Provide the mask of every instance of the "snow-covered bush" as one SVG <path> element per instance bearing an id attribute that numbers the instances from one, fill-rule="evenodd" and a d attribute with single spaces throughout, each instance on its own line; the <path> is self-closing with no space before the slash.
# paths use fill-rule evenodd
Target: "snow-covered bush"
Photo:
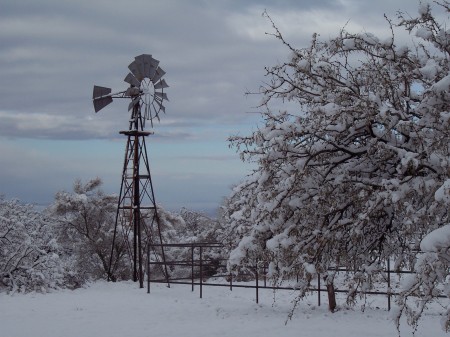
<path id="1" fill-rule="evenodd" d="M 185 223 L 181 216 L 164 209 L 161 205 L 157 205 L 156 216 L 153 209 L 148 211 L 144 214 L 145 223 L 144 228 L 145 228 L 144 241 L 159 245 L 160 243 L 167 244 L 178 243 L 180 235 L 179 232 L 185 227 Z M 155 246 L 151 248 L 150 261 L 162 261 L 164 256 L 165 262 L 173 262 L 179 260 L 184 253 L 185 249 L 181 248 L 163 248 L 159 246 Z M 179 271 L 172 268 L 168 270 L 160 264 L 160 268 L 152 272 L 153 276 L 163 277 L 167 271 L 170 277 L 178 277 L 182 276 Z"/>
<path id="2" fill-rule="evenodd" d="M 220 241 L 221 225 L 218 220 L 214 219 L 203 213 L 183 208 L 178 212 L 172 212 L 165 210 L 162 206 L 158 205 L 158 216 L 160 224 L 162 242 L 166 244 L 184 244 L 207 243 L 215 243 Z M 165 253 L 166 261 L 182 261 L 186 262 L 191 260 L 191 255 L 192 251 L 190 246 L 173 247 L 166 248 Z M 208 260 L 214 263 L 218 266 L 225 258 L 225 252 L 218 248 L 211 248 L 203 251 L 203 259 Z M 169 273 L 171 277 L 190 277 L 191 273 L 190 267 L 179 267 L 171 266 Z M 153 226 L 152 236 L 159 235 L 155 230 L 157 226 Z M 155 252 L 161 257 L 161 251 L 155 247 Z M 212 268 L 210 274 L 217 272 L 217 268 Z M 159 242 L 158 239 L 152 239 L 153 242 Z M 151 216 L 146 217 L 151 219 Z"/>
<path id="3" fill-rule="evenodd" d="M 60 191 L 56 194 L 54 203 L 50 206 L 50 211 L 58 220 L 57 234 L 65 255 L 74 257 L 75 262 L 74 273 L 82 280 L 107 278 L 109 271 L 112 279 L 127 279 L 131 275 L 128 264 L 124 257 L 126 253 L 126 246 L 120 241 L 115 241 L 111 270 L 110 262 L 117 205 L 117 196 L 104 194 L 100 188 L 102 179 L 96 178 L 84 183 L 78 180 L 74 184 L 73 192 Z"/>
<path id="4" fill-rule="evenodd" d="M 213 218 L 201 212 L 185 209 L 187 208 L 182 208 L 179 215 L 184 219 L 186 226 L 183 235 L 183 242 L 214 243 L 220 243 L 225 244 L 224 239 L 224 225 L 219 219 Z M 211 247 L 203 251 L 203 258 L 209 261 L 210 265 L 207 274 L 211 276 L 220 272 L 225 271 L 223 267 L 227 257 L 226 252 L 223 248 L 217 247 Z"/>
<path id="5" fill-rule="evenodd" d="M 211 217 L 201 212 L 190 210 L 186 208 L 182 208 L 178 214 L 184 219 L 185 225 L 184 230 L 178 230 L 181 236 L 182 236 L 181 240 L 184 242 L 220 242 L 222 236 L 223 230 L 223 226 L 221 222 L 217 219 Z"/>
<path id="6" fill-rule="evenodd" d="M 22 204 L 17 200 L 6 200 L 0 197 L 0 290 L 15 291 L 45 291 L 49 289 L 63 287 L 71 277 L 71 273 L 60 258 L 61 250 L 54 234 L 55 224 L 50 218 L 34 209 L 34 205 Z"/>
<path id="7" fill-rule="evenodd" d="M 231 252 L 229 263 L 231 269 L 254 265 L 256 259 L 269 263 L 269 272 L 275 278 L 284 279 L 298 274 L 303 281 L 298 286 L 305 288 L 316 272 L 324 273 L 329 267 L 339 265 L 358 272 L 354 285 L 359 290 L 386 259 L 395 258 L 397 268 L 413 260 L 421 238 L 429 232 L 449 222 L 448 206 L 433 197 L 450 177 L 449 141 L 450 129 L 450 76 L 449 69 L 450 35 L 445 23 L 439 24 L 433 16 L 430 6 L 421 5 L 419 17 L 406 19 L 400 13 L 398 25 L 387 20 L 389 37 L 382 39 L 367 32 L 353 33 L 343 30 L 334 38 L 322 40 L 315 34 L 309 47 L 296 49 L 286 41 L 274 24 L 275 35 L 288 49 L 290 57 L 286 62 L 266 69 L 269 80 L 261 87 L 262 107 L 267 107 L 262 126 L 248 136 L 230 137 L 230 144 L 240 152 L 242 160 L 257 163 L 254 173 L 234 189 L 229 201 L 227 216 L 237 240 L 236 248 Z M 398 45 L 395 33 L 405 29 L 411 33 L 412 45 Z M 287 111 L 273 112 L 271 103 L 281 104 L 286 101 L 291 102 Z M 435 5 L 449 13 L 448 1 Z"/>

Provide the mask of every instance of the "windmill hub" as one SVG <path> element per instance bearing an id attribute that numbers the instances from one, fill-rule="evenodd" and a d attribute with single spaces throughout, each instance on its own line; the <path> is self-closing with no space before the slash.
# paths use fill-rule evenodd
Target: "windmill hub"
<path id="1" fill-rule="evenodd" d="M 143 93 L 143 94 L 148 95 L 154 95 L 154 87 L 153 83 L 149 80 L 145 80 L 145 78 L 141 83 L 141 89 Z"/>

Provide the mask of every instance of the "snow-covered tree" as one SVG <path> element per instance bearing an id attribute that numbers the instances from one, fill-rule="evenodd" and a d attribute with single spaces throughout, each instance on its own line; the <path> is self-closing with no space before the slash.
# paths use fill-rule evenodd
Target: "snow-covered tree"
<path id="1" fill-rule="evenodd" d="M 185 209 L 187 208 L 181 208 L 180 215 L 184 220 L 186 224 L 183 242 L 214 243 L 219 243 L 226 244 L 224 232 L 224 225 L 219 219 L 213 218 L 201 212 Z M 209 261 L 209 266 L 206 274 L 213 275 L 219 273 L 224 267 L 224 261 L 226 261 L 226 250 L 219 247 L 210 247 L 203 252 L 203 258 Z"/>
<path id="2" fill-rule="evenodd" d="M 219 220 L 213 218 L 201 212 L 190 210 L 186 208 L 182 208 L 179 213 L 183 219 L 185 223 L 185 229 L 183 232 L 184 239 L 183 237 L 183 242 L 219 242 L 221 239 L 222 229 L 222 225 Z"/>
<path id="3" fill-rule="evenodd" d="M 67 255 L 74 256 L 76 260 L 76 273 L 83 279 L 107 278 L 109 270 L 113 279 L 126 279 L 131 275 L 124 257 L 126 253 L 126 245 L 117 239 L 113 251 L 112 266 L 110 270 L 110 259 L 112 248 L 113 236 L 117 206 L 117 196 L 104 194 L 100 188 L 102 182 L 100 178 L 96 178 L 84 183 L 78 180 L 74 183 L 73 192 L 60 191 L 56 194 L 54 202 L 50 209 L 54 216 L 58 217 L 59 223 L 58 233 L 59 239 Z"/>
<path id="4" fill-rule="evenodd" d="M 169 211 L 165 209 L 162 205 L 158 204 L 157 207 L 157 217 L 154 217 L 154 210 L 145 211 L 143 216 L 146 228 L 150 229 L 150 231 L 146 231 L 145 236 L 145 240 L 148 240 L 149 236 L 153 238 L 152 241 L 159 243 L 159 235 L 161 234 L 162 243 L 173 243 L 179 241 L 180 231 L 186 226 L 184 221 L 182 217 L 178 214 Z M 156 221 L 160 222 L 159 223 L 159 229 L 156 222 Z"/>
<path id="5" fill-rule="evenodd" d="M 179 232 L 185 227 L 185 222 L 181 216 L 165 209 L 161 205 L 157 205 L 157 217 L 154 216 L 154 210 L 149 210 L 145 215 L 145 226 L 144 241 L 157 244 L 165 244 L 180 243 L 180 236 Z M 173 262 L 179 260 L 181 256 L 183 256 L 185 250 L 182 248 L 163 248 L 156 246 L 152 248 L 150 258 L 151 260 L 155 259 L 157 255 L 157 260 L 161 261 L 163 252 L 166 262 Z M 161 277 L 166 271 L 162 268 L 161 268 L 155 272 L 160 272 Z M 173 268 L 169 272 L 170 276 L 172 276 Z"/>
<path id="6" fill-rule="evenodd" d="M 158 205 L 158 216 L 160 224 L 162 243 L 177 244 L 215 243 L 220 241 L 221 226 L 218 220 L 214 219 L 203 213 L 183 208 L 177 213 L 165 210 L 162 206 Z M 166 248 L 165 252 L 166 260 L 171 262 L 178 261 L 191 261 L 191 246 L 184 246 L 182 247 L 174 247 Z M 203 251 L 203 259 L 213 261 L 217 267 L 221 261 L 225 259 L 224 252 L 218 248 L 211 248 Z M 171 277 L 189 277 L 191 274 L 191 268 L 180 268 L 172 266 L 170 271 Z M 155 230 L 153 225 L 152 236 L 159 235 Z M 211 268 L 210 273 L 216 272 L 216 268 Z M 152 212 L 149 212 L 148 220 L 152 218 Z M 159 249 L 155 249 L 156 254 L 161 254 Z M 158 242 L 157 238 L 152 240 Z"/>
<path id="7" fill-rule="evenodd" d="M 420 253 L 414 266 L 415 273 L 404 283 L 404 288 L 397 300 L 398 308 L 396 319 L 399 328 L 401 317 L 405 315 L 410 324 L 417 327 L 421 316 L 431 302 L 435 301 L 438 296 L 442 296 L 447 297 L 446 304 L 441 304 L 445 311 L 441 320 L 443 329 L 448 332 L 450 329 L 450 306 L 447 299 L 450 298 L 450 223 L 433 230 L 423 238 L 420 244 Z M 450 178 L 435 192 L 435 197 L 436 201 L 442 202 L 447 209 L 450 210 Z"/>
<path id="8" fill-rule="evenodd" d="M 420 5 L 418 18 L 406 18 L 400 13 L 398 23 L 387 20 L 388 38 L 380 38 L 370 33 L 353 33 L 343 30 L 334 38 L 322 41 L 316 33 L 308 47 L 297 49 L 287 42 L 273 23 L 274 35 L 287 49 L 291 56 L 286 62 L 266 69 L 269 82 L 261 87 L 264 124 L 250 135 L 230 137 L 230 144 L 240 152 L 242 160 L 256 163 L 256 168 L 250 176 L 233 190 L 228 207 L 228 218 L 238 240 L 237 246 L 231 253 L 229 262 L 230 268 L 254 265 L 256 259 L 269 263 L 269 272 L 274 278 L 283 279 L 299 274 L 301 281 L 298 286 L 301 296 L 316 272 L 325 273 L 331 267 L 338 265 L 354 270 L 357 276 L 349 285 L 351 294 L 369 287 L 370 276 L 387 258 L 396 258 L 396 268 L 414 259 L 417 245 L 425 234 L 450 222 L 448 205 L 435 198 L 435 194 L 450 178 L 449 140 L 450 132 L 450 75 L 449 71 L 450 35 L 445 23 L 438 23 L 429 5 Z M 411 43 L 399 45 L 396 32 L 405 30 L 411 33 Z M 288 110 L 276 112 L 270 106 L 290 101 Z M 449 13 L 449 2 L 443 1 L 435 5 Z"/>
<path id="9" fill-rule="evenodd" d="M 71 272 L 66 268 L 60 257 L 61 249 L 54 235 L 55 224 L 51 219 L 35 209 L 33 205 L 22 204 L 17 200 L 6 200 L 0 197 L 0 290 L 5 289 L 12 292 L 19 291 L 45 291 L 49 289 L 62 287 L 66 285 L 66 277 L 71 278 Z"/>

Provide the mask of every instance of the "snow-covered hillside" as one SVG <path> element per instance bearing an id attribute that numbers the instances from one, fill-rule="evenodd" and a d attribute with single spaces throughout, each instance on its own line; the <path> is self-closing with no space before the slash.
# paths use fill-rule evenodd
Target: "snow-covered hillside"
<path id="1" fill-rule="evenodd" d="M 293 293 L 289 291 L 279 291 L 275 295 L 269 290 L 261 291 L 259 305 L 254 302 L 254 290 L 234 288 L 232 292 L 228 288 L 210 287 L 203 287 L 203 299 L 199 298 L 198 287 L 193 293 L 188 285 L 175 285 L 170 288 L 161 285 L 152 285 L 151 294 L 147 294 L 145 289 L 138 289 L 137 285 L 131 282 L 111 283 L 97 282 L 86 288 L 73 291 L 63 290 L 47 294 L 18 294 L 12 295 L 0 294 L 0 337 L 170 337 L 203 337 L 219 336 L 248 337 L 279 336 L 326 337 L 334 336 L 339 337 L 382 337 L 397 336 L 396 329 L 385 308 L 385 297 L 371 297 L 367 300 L 370 307 L 363 312 L 357 307 L 352 309 L 342 308 L 334 314 L 328 313 L 326 305 L 318 307 L 315 295 L 300 303 L 293 320 L 285 324 L 286 317 L 292 306 Z M 431 310 L 422 320 L 416 337 L 434 337 L 447 336 L 440 328 L 440 317 Z M 405 323 L 402 327 L 402 336 L 412 336 L 412 330 Z"/>

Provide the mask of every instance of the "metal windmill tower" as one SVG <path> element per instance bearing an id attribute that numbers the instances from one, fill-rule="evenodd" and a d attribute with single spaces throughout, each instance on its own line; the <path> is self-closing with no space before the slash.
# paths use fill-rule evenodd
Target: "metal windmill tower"
<path id="1" fill-rule="evenodd" d="M 121 185 L 115 223 L 108 278 L 110 278 L 116 240 L 122 240 L 128 249 L 133 268 L 133 280 L 139 282 L 142 289 L 144 281 L 143 263 L 143 253 L 149 243 L 162 243 L 162 236 L 150 171 L 145 138 L 154 132 L 144 131 L 146 121 L 149 120 L 152 128 L 154 119 L 159 120 L 159 112 L 166 112 L 162 102 L 168 99 L 164 89 L 168 87 L 167 83 L 162 78 L 165 73 L 159 66 L 159 61 L 147 54 L 137 56 L 128 67 L 130 71 L 124 79 L 130 86 L 125 90 L 113 94 L 111 88 L 94 86 L 93 93 L 93 102 L 96 113 L 112 102 L 114 98 L 127 98 L 131 99 L 128 109 L 131 113 L 128 130 L 119 132 L 127 137 Z M 154 252 L 156 258 L 161 262 L 163 274 L 168 277 L 164 251 L 161 245 L 161 252 Z"/>

